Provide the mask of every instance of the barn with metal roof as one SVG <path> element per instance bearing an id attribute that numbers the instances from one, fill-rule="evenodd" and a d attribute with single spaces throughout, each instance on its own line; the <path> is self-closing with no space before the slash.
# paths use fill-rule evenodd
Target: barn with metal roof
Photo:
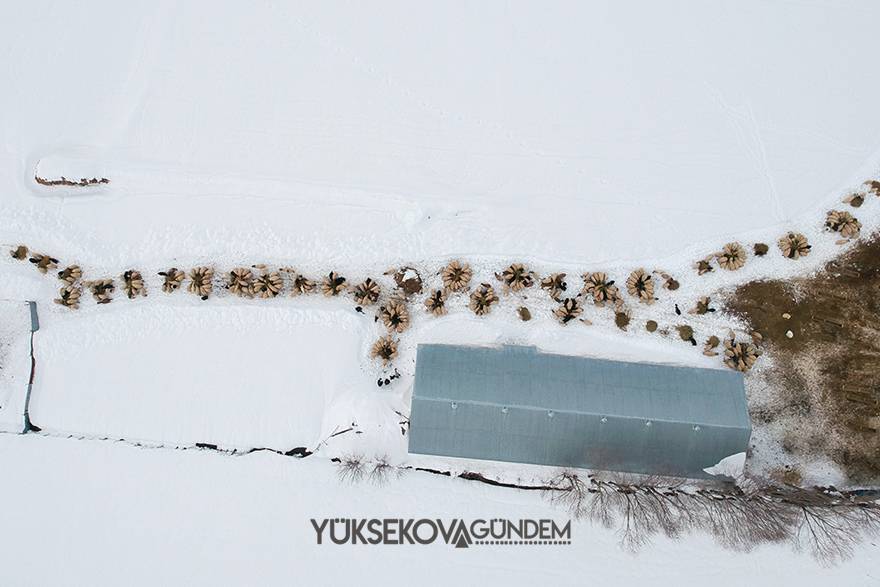
<path id="1" fill-rule="evenodd" d="M 751 431 L 742 375 L 733 371 L 617 361 L 544 353 L 532 347 L 507 346 L 489 347 L 425 344 L 418 347 L 409 436 L 410 453 L 690 477 L 706 477 L 703 471 L 729 456 L 747 450 Z"/>

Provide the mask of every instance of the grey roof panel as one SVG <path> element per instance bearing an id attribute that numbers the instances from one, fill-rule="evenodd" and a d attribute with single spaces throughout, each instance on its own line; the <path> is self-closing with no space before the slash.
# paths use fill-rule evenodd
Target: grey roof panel
<path id="1" fill-rule="evenodd" d="M 475 347 L 431 344 L 419 346 L 415 390 L 419 397 L 492 403 L 500 405 L 538 406 L 554 410 L 643 418 L 691 421 L 695 423 L 749 426 L 749 421 L 744 402 L 742 375 L 733 371 L 626 362 L 540 353 L 532 347 Z"/>
<path id="2" fill-rule="evenodd" d="M 476 347 L 441 345 L 419 345 L 409 439 L 410 452 L 517 462 L 688 476 L 704 476 L 702 469 L 731 454 L 746 450 L 750 433 L 742 376 L 734 372 L 604 360 L 540 353 L 529 347 Z"/>

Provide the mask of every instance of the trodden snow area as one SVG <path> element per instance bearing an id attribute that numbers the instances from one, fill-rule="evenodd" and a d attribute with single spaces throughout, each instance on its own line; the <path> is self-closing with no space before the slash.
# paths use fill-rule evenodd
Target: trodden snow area
<path id="1" fill-rule="evenodd" d="M 879 507 L 880 441 L 876 232 L 880 226 L 880 3 L 870 1 L 466 2 L 112 2 L 6 2 L 0 25 L 0 524 L 0 585 L 522 585 L 551 584 L 880 585 Z M 728 473 L 719 480 L 658 479 L 555 467 L 409 454 L 407 445 L 417 346 L 426 343 L 534 346 L 549 353 L 743 372 L 752 426 L 749 448 L 710 469 Z M 428 519 L 448 529 L 458 521 L 527 520 L 568 530 L 547 540 L 464 540 L 457 530 L 428 544 L 335 544 L 329 529 L 335 521 Z M 765 281 L 791 297 L 766 299 L 772 318 L 759 314 Z M 467 268 L 461 288 L 450 269 Z"/>

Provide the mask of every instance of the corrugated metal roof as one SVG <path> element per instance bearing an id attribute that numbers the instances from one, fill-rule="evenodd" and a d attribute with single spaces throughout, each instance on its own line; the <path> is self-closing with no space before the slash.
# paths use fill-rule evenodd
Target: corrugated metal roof
<path id="1" fill-rule="evenodd" d="M 410 452 L 521 462 L 695 476 L 702 476 L 702 469 L 733 453 L 746 450 L 750 433 L 742 376 L 737 372 L 606 360 L 542 353 L 531 347 L 478 347 L 443 345 L 419 345 L 410 429 Z"/>

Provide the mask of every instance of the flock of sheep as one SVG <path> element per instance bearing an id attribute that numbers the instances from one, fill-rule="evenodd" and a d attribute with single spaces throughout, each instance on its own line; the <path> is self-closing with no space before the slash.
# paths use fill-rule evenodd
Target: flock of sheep
<path id="1" fill-rule="evenodd" d="M 369 277 L 353 286 L 339 273 L 332 271 L 321 279 L 312 279 L 289 267 L 273 269 L 261 264 L 249 267 L 238 267 L 219 275 L 209 266 L 194 267 L 187 272 L 174 267 L 158 272 L 163 293 L 172 294 L 183 287 L 203 300 L 210 299 L 215 287 L 223 287 L 233 295 L 245 298 L 274 298 L 285 293 L 294 296 L 318 293 L 332 298 L 349 292 L 361 313 L 365 307 L 377 306 L 376 318 L 388 331 L 371 346 L 370 356 L 387 366 L 397 355 L 397 342 L 394 337 L 410 327 L 410 302 L 413 295 L 422 293 L 423 283 L 420 274 L 409 266 L 386 273 L 393 277 L 396 287 L 383 299 L 380 283 Z M 589 272 L 582 275 L 583 285 L 578 293 L 566 296 L 568 285 L 565 272 L 540 277 L 522 263 L 513 263 L 494 275 L 503 295 L 539 286 L 557 305 L 552 315 L 563 325 L 575 320 L 591 323 L 581 317 L 586 303 L 614 309 L 616 326 L 625 330 L 630 322 L 621 288 L 604 272 Z M 488 315 L 501 298 L 492 283 L 479 283 L 472 287 L 473 270 L 465 261 L 453 260 L 439 270 L 441 287 L 429 291 L 423 303 L 425 311 L 435 317 L 447 314 L 447 302 L 451 296 L 468 296 L 468 307 L 477 316 Z M 124 295 L 130 299 L 148 295 L 142 272 L 134 269 L 127 270 L 118 278 L 85 279 L 80 266 L 70 265 L 56 272 L 62 284 L 56 303 L 70 309 L 78 309 L 84 292 L 89 292 L 98 305 L 111 303 L 119 283 Z M 679 288 L 679 282 L 668 273 L 639 268 L 630 273 L 622 290 L 639 303 L 654 304 L 656 284 L 670 292 Z M 736 341 L 732 334 L 723 343 L 724 363 L 732 369 L 747 371 L 754 365 L 759 355 L 760 334 L 752 333 L 752 342 Z M 695 263 L 694 267 L 699 276 L 714 270 L 716 265 L 723 270 L 735 271 L 743 267 L 748 256 L 741 243 L 731 242 L 715 253 Z M 861 224 L 850 212 L 831 209 L 824 220 L 827 230 L 839 234 L 842 243 L 859 236 Z M 777 245 L 782 255 L 791 260 L 810 254 L 811 246 L 804 234 L 789 232 L 778 239 Z M 28 261 L 44 274 L 58 269 L 59 261 L 49 255 L 32 252 L 21 244 L 10 252 L 14 259 Z M 860 207 L 869 192 L 880 197 L 880 181 L 866 181 L 866 192 L 850 195 L 844 201 L 854 207 Z M 723 341 L 712 335 L 704 344 L 703 353 L 717 356 Z M 696 314 L 714 312 L 708 297 L 702 297 L 689 313 Z M 691 326 L 677 326 L 679 337 L 696 345 Z M 754 256 L 768 255 L 769 245 L 757 242 L 753 247 Z M 521 319 L 529 320 L 532 314 L 522 306 L 517 310 Z M 655 321 L 649 319 L 645 328 L 652 333 L 659 327 Z"/>

